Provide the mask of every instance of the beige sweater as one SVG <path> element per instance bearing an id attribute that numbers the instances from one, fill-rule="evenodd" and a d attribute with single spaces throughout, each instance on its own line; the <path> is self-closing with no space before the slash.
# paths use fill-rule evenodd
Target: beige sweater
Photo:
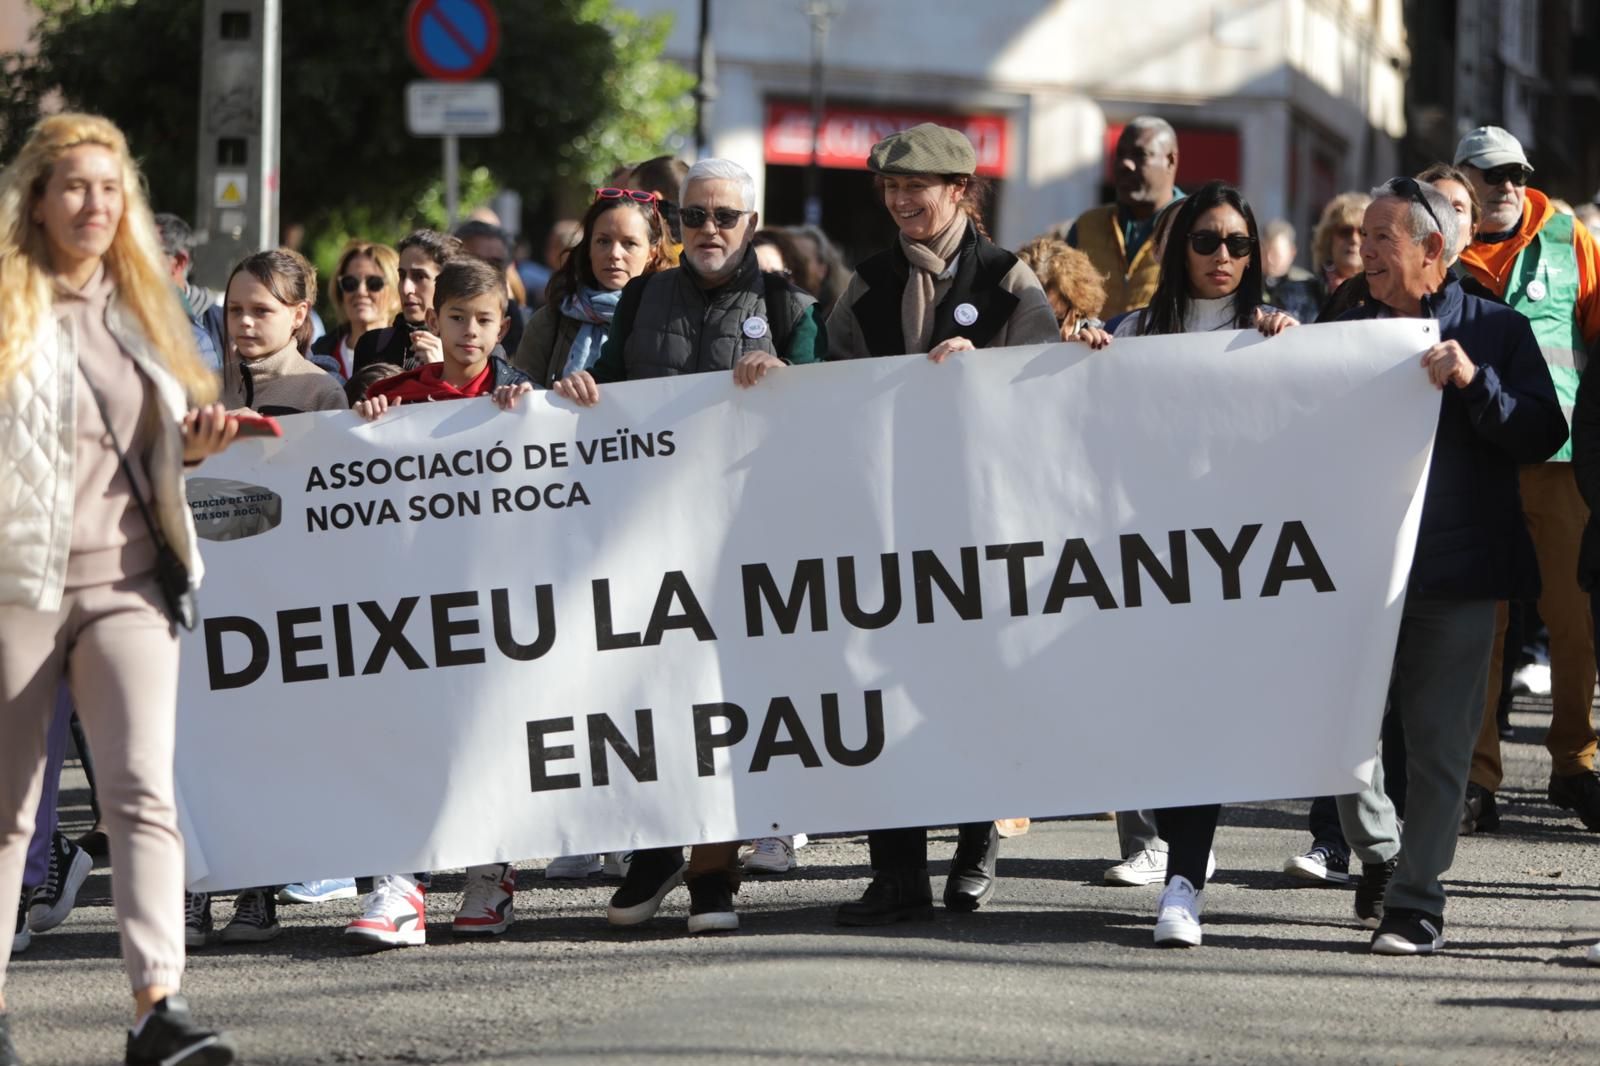
<path id="1" fill-rule="evenodd" d="M 247 406 L 259 413 L 273 415 L 331 410 L 346 410 L 349 406 L 345 393 L 336 378 L 304 357 L 292 342 L 280 351 L 259 359 L 240 362 L 241 388 L 226 400 L 230 407 Z M 242 383 L 247 374 L 251 388 L 245 390 Z"/>
<path id="2" fill-rule="evenodd" d="M 56 281 L 54 311 L 75 336 L 78 356 L 75 385 L 74 506 L 66 579 L 67 588 L 109 583 L 151 572 L 156 552 L 148 527 L 135 501 L 89 384 L 92 380 L 104 401 L 117 439 L 128 455 L 140 495 L 148 506 L 153 498 L 146 465 L 153 436 L 148 417 L 154 417 L 155 406 L 148 403 L 146 378 L 108 330 L 105 313 L 116 286 L 103 264 L 81 291 Z"/>

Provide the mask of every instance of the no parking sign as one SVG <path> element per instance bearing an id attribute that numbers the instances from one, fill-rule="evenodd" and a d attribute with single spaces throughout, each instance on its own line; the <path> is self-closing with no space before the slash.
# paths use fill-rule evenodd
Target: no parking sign
<path id="1" fill-rule="evenodd" d="M 412 0 L 407 16 L 407 43 L 412 60 L 425 75 L 436 80 L 453 81 L 471 80 L 485 72 L 497 54 L 500 36 L 498 18 L 490 0 Z"/>

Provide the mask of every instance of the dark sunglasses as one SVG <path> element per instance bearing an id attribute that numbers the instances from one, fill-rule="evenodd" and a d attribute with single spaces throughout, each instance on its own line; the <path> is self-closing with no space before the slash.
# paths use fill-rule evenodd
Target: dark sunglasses
<path id="1" fill-rule="evenodd" d="M 596 189 L 595 194 L 596 201 L 614 199 L 629 199 L 642 203 L 649 204 L 654 209 L 659 211 L 660 196 L 657 192 L 610 187 Z"/>
<path id="2" fill-rule="evenodd" d="M 714 220 L 716 227 L 720 230 L 728 230 L 734 228 L 742 218 L 753 212 L 720 207 L 708 212 L 705 208 L 695 207 L 681 207 L 679 211 L 679 217 L 683 227 L 689 230 L 700 230 L 709 218 Z"/>
<path id="3" fill-rule="evenodd" d="M 1230 256 L 1234 258 L 1243 258 L 1249 255 L 1257 243 L 1255 239 L 1246 235 L 1236 234 L 1225 237 L 1213 231 L 1198 231 L 1189 233 L 1188 240 L 1191 248 L 1200 255 L 1210 255 L 1215 253 L 1219 247 L 1225 246 Z"/>
<path id="4" fill-rule="evenodd" d="M 386 280 L 380 275 L 367 275 L 363 277 L 352 275 L 343 275 L 338 280 L 338 285 L 341 291 L 346 294 L 353 294 L 362 286 L 363 282 L 368 293 L 376 294 L 385 288 Z"/>
<path id="5" fill-rule="evenodd" d="M 1484 181 L 1491 187 L 1496 187 L 1508 182 L 1518 187 L 1527 186 L 1532 170 L 1520 164 L 1511 163 L 1482 171 Z"/>
<path id="6" fill-rule="evenodd" d="M 1417 203 L 1424 207 L 1425 211 L 1433 222 L 1436 231 L 1443 235 L 1445 230 L 1423 192 L 1420 184 L 1416 179 L 1408 177 L 1400 177 L 1391 180 L 1387 187 L 1397 195 Z"/>

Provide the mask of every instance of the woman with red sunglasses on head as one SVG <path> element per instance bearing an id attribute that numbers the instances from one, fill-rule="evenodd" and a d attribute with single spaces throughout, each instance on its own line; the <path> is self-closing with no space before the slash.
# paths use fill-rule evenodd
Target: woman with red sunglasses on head
<path id="1" fill-rule="evenodd" d="M 624 286 L 633 278 L 653 273 L 667 264 L 666 227 L 660 212 L 658 193 L 612 187 L 600 189 L 581 222 L 581 239 L 551 278 L 544 305 L 534 315 L 511 361 L 543 389 L 569 374 L 590 369 L 599 357 Z"/>
<path id="2" fill-rule="evenodd" d="M 341 383 L 348 380 L 354 368 L 356 345 L 367 332 L 387 326 L 402 311 L 399 287 L 399 256 L 393 248 L 357 238 L 349 241 L 341 251 L 336 267 L 329 279 L 327 294 L 335 309 L 338 329 L 322 336 L 313 343 L 309 359 L 337 375 Z"/>

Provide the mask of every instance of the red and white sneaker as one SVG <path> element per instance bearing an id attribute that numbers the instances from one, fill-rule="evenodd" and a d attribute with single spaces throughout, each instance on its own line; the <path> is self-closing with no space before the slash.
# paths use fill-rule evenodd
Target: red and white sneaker
<path id="1" fill-rule="evenodd" d="M 483 936 L 504 934 L 512 922 L 514 909 L 515 874 L 510 864 L 488 864 L 468 868 L 466 884 L 461 903 L 452 923 L 452 933 L 457 936 Z"/>
<path id="2" fill-rule="evenodd" d="M 409 875 L 395 874 L 377 877 L 374 890 L 368 897 L 362 917 L 350 923 L 344 930 L 345 937 L 381 947 L 419 946 L 426 944 L 426 888 Z"/>

